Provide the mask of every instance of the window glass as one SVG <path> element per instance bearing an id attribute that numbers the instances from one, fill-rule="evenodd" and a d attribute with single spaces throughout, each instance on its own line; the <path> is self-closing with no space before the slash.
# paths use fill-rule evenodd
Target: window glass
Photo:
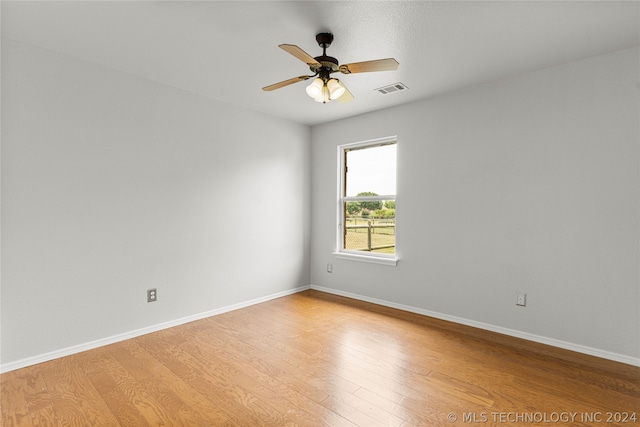
<path id="1" fill-rule="evenodd" d="M 342 226 L 338 246 L 342 252 L 361 253 L 374 256 L 391 257 L 395 254 L 396 218 L 396 144 L 394 140 L 388 140 L 342 147 L 341 163 L 342 183 L 340 198 L 340 218 Z"/>
<path id="2" fill-rule="evenodd" d="M 346 184 L 346 196 L 356 196 L 360 193 L 365 192 L 373 192 L 380 195 L 392 195 L 396 194 L 396 143 L 387 145 L 377 146 L 348 150 L 346 154 L 346 161 L 348 169 Z"/>

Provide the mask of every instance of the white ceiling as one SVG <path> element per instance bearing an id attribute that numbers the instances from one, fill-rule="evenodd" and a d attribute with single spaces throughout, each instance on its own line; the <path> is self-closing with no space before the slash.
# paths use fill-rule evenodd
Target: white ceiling
<path id="1" fill-rule="evenodd" d="M 495 2 L 395 1 L 385 2 L 343 1 L 257 2 L 235 1 L 121 1 L 19 2 L 1 1 L 2 36 L 39 46 L 169 85 L 301 123 L 312 125 L 413 101 L 453 90 L 640 45 L 640 2 L 593 2 L 571 1 Z M 356 98 L 351 103 L 318 104 L 306 95 L 304 81 L 269 93 L 260 88 L 299 75 L 309 74 L 306 65 L 277 47 L 281 43 L 296 44 L 313 56 L 323 53 L 315 41 L 315 34 L 324 31 L 333 32 L 335 39 L 327 54 L 345 63 L 392 57 L 400 63 L 398 71 L 345 75 L 340 77 Z M 409 87 L 408 91 L 383 95 L 373 89 L 400 81 Z"/>

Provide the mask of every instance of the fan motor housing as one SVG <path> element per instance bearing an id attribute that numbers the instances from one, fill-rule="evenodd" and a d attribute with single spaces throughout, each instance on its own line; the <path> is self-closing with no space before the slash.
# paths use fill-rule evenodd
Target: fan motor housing
<path id="1" fill-rule="evenodd" d="M 333 57 L 324 55 L 313 58 L 321 64 L 321 66 L 315 65 L 311 65 L 310 68 L 312 72 L 316 72 L 322 68 L 327 68 L 330 72 L 334 72 L 339 70 L 339 63 L 337 59 Z"/>

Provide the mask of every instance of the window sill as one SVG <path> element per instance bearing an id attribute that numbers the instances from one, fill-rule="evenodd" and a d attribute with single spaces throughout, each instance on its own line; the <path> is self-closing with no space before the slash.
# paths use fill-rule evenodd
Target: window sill
<path id="1" fill-rule="evenodd" d="M 398 259 L 395 257 L 386 257 L 366 255 L 346 252 L 333 252 L 333 254 L 336 258 L 355 261 L 365 262 L 378 264 L 390 266 L 397 266 Z"/>

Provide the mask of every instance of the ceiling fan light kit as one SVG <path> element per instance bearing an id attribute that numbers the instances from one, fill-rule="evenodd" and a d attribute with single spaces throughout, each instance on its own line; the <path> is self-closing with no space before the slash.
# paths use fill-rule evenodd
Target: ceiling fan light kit
<path id="1" fill-rule="evenodd" d="M 318 33 L 315 40 L 323 50 L 323 55 L 314 58 L 296 45 L 282 44 L 278 46 L 308 65 L 313 75 L 295 77 L 278 83 L 263 87 L 263 91 L 271 91 L 297 82 L 316 77 L 306 89 L 307 94 L 317 102 L 326 103 L 332 100 L 340 98 L 341 102 L 347 102 L 353 99 L 353 95 L 348 90 L 344 84 L 337 79 L 330 77 L 332 73 L 339 72 L 346 74 L 380 71 L 389 71 L 396 70 L 399 64 L 395 59 L 391 58 L 340 65 L 337 59 L 326 55 L 326 50 L 332 43 L 334 36 L 330 33 Z"/>
<path id="2" fill-rule="evenodd" d="M 331 78 L 325 82 L 320 78 L 316 78 L 306 89 L 307 94 L 316 101 L 319 102 L 325 103 L 331 100 L 340 98 L 346 91 L 346 87 L 337 79 Z"/>

